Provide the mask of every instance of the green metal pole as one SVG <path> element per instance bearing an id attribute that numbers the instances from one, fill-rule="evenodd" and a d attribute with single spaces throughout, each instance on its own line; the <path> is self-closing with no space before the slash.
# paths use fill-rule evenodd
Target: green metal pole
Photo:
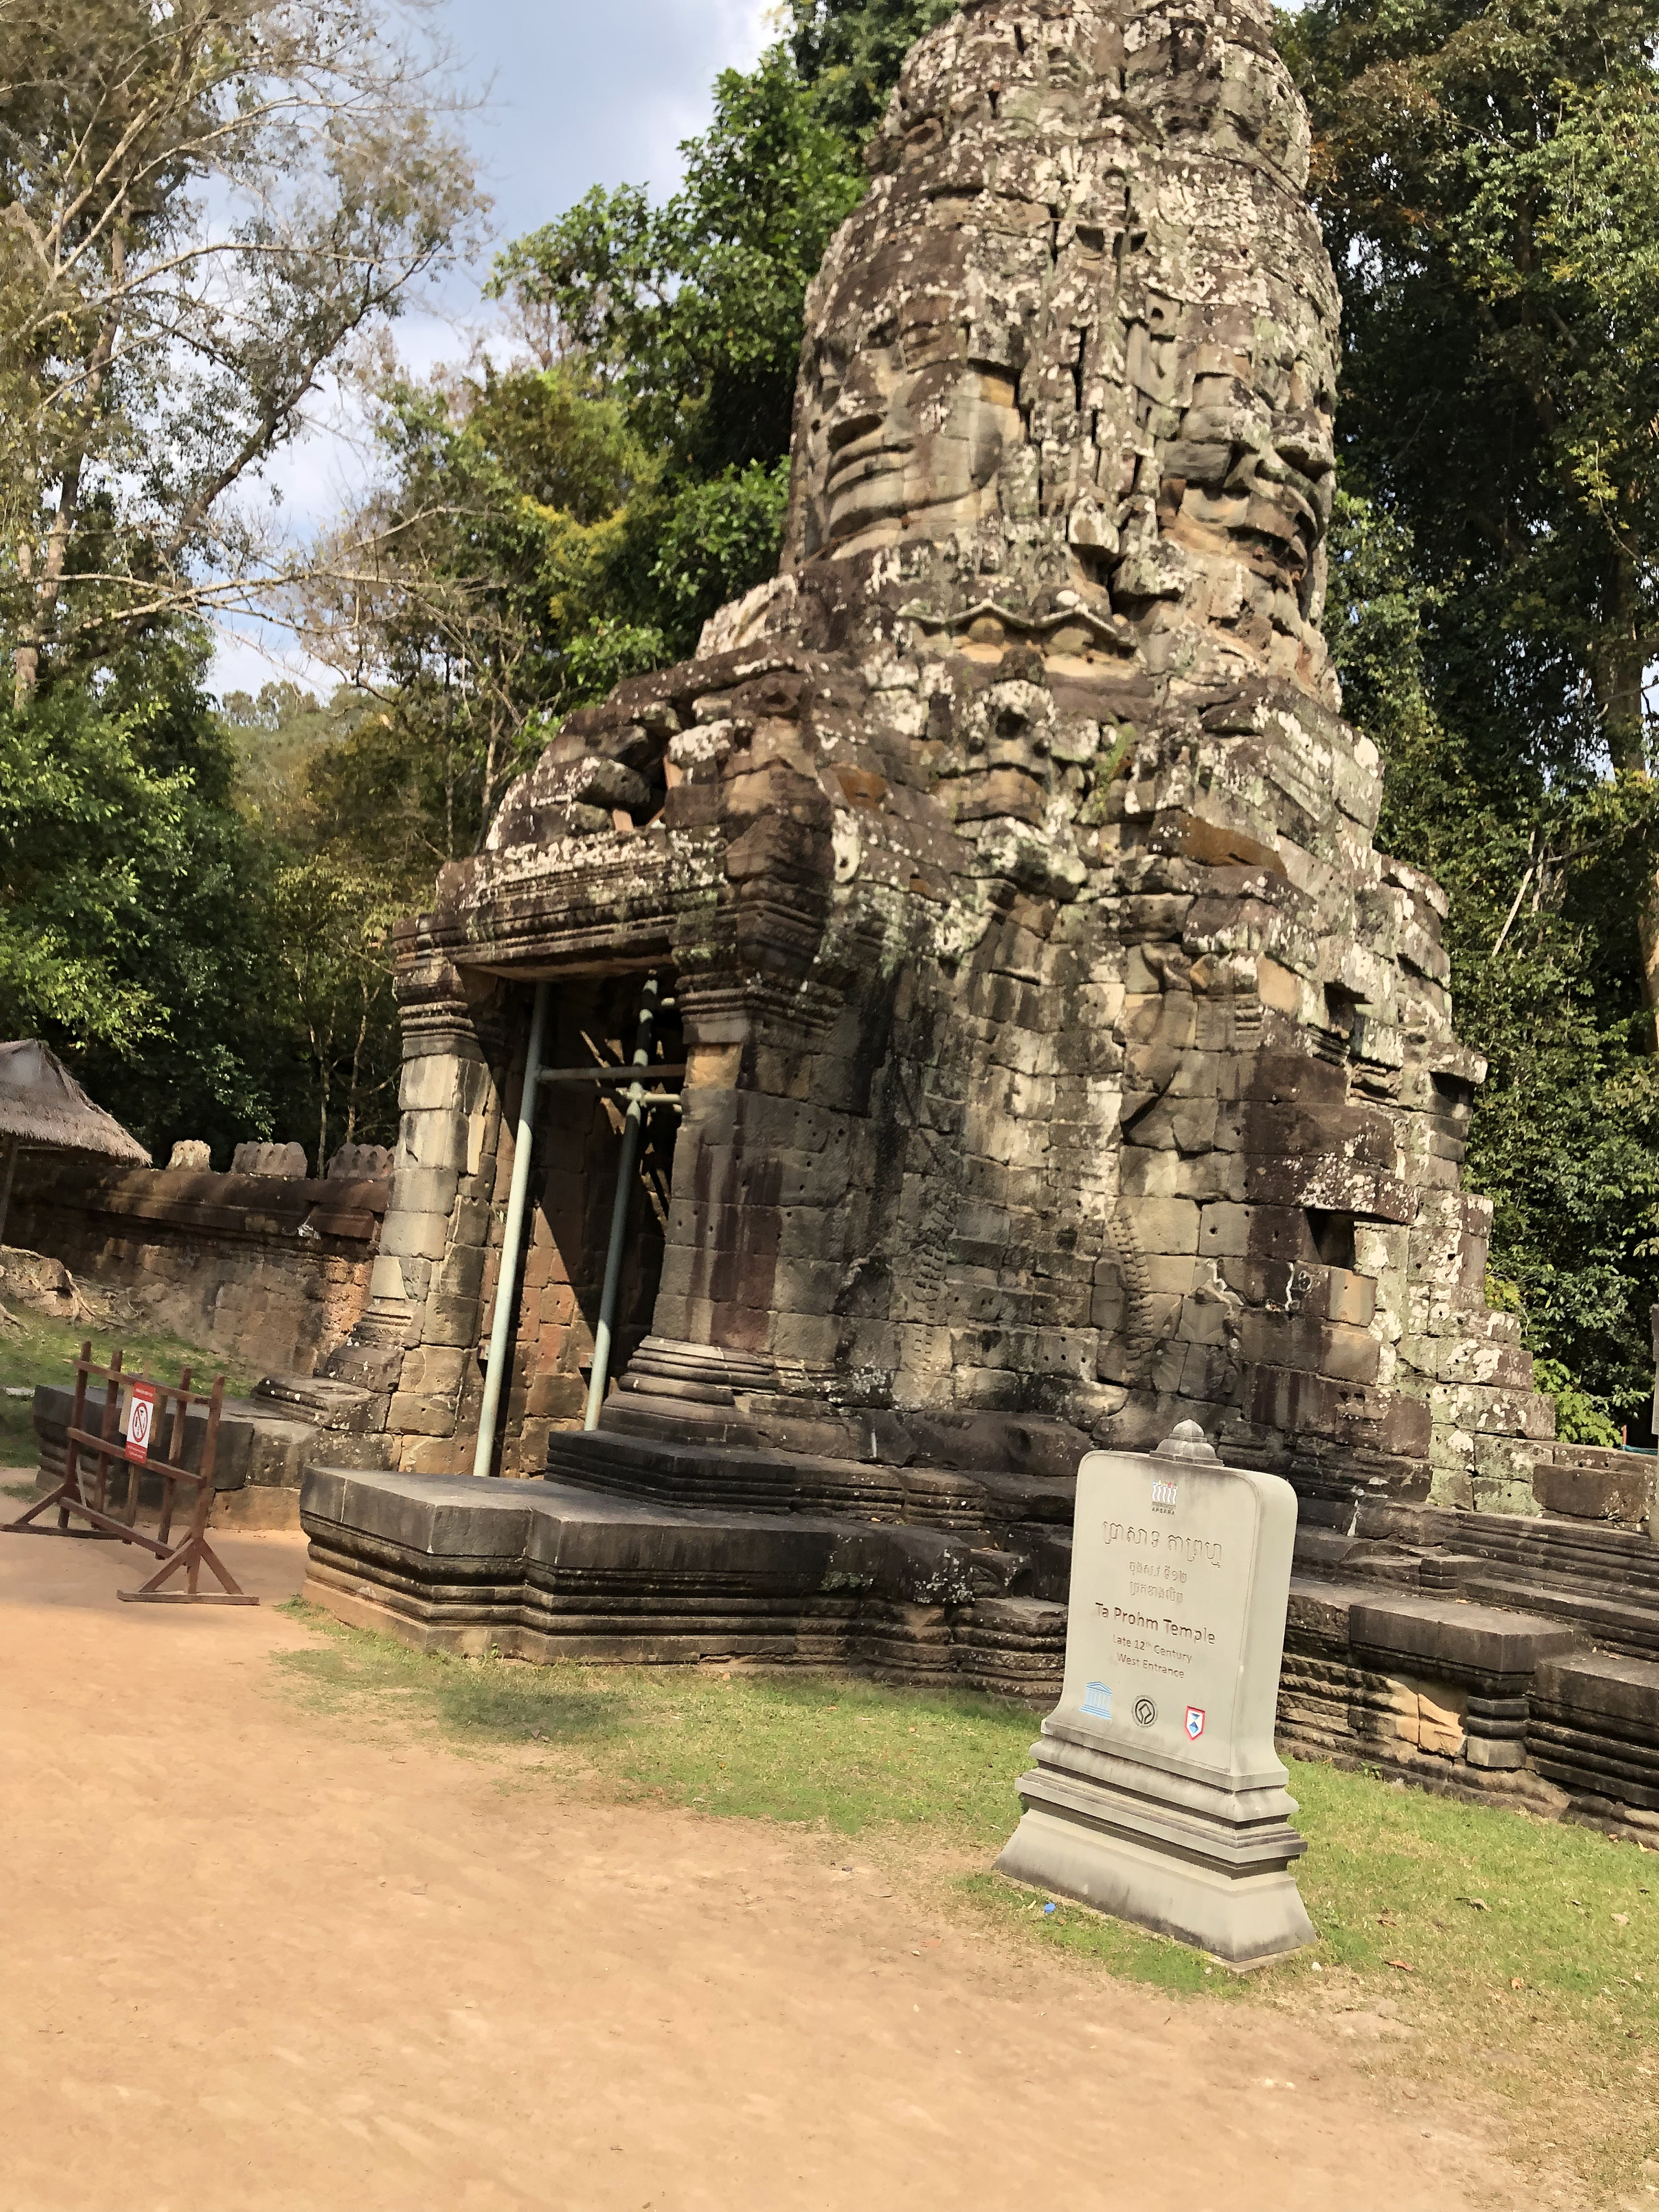
<path id="1" fill-rule="evenodd" d="M 637 1079 L 629 1088 L 618 1174 L 584 1422 L 585 1431 L 596 1429 L 605 1395 L 627 1221 L 638 1156 L 644 1109 L 642 1083 Z M 643 1070 L 650 1066 L 659 993 L 659 980 L 654 975 L 647 979 L 643 992 L 633 1065 Z"/>
<path id="2" fill-rule="evenodd" d="M 494 1469 L 496 1422 L 512 1349 L 524 1223 L 530 1180 L 533 1133 L 550 986 L 541 981 L 535 988 L 515 1143 L 514 1164 L 473 1467 L 474 1476 L 489 1477 Z"/>

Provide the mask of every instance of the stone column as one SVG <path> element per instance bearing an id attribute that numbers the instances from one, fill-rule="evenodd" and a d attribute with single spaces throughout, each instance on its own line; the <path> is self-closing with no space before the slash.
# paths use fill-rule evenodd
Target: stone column
<path id="1" fill-rule="evenodd" d="M 494 979 L 459 970 L 424 947 L 418 921 L 398 927 L 397 988 L 404 1030 L 399 1135 L 393 1162 L 392 1192 L 371 1279 L 369 1304 L 347 1345 L 330 1361 L 330 1373 L 386 1395 L 385 1429 L 401 1441 L 398 1463 L 407 1472 L 460 1472 L 471 1452 L 464 1432 L 469 1401 L 475 1408 L 480 1384 L 476 1352 L 501 1101 L 480 1028 L 492 1028 L 498 989 Z"/>
<path id="2" fill-rule="evenodd" d="M 789 1249 L 789 1221 L 828 1198 L 845 1199 L 850 1175 L 840 1112 L 822 1103 L 831 1039 L 809 1022 L 775 1020 L 746 1002 L 743 989 L 681 985 L 677 989 L 687 1043 L 683 1119 L 675 1149 L 672 1206 L 652 1335 L 630 1364 L 631 1388 L 729 1403 L 732 1391 L 774 1391 L 783 1367 L 787 1387 L 797 1391 L 833 1360 L 837 1328 L 808 1258 Z"/>

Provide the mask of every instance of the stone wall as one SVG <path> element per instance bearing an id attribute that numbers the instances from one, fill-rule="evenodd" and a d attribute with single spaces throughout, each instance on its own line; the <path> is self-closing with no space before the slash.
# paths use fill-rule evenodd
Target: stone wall
<path id="1" fill-rule="evenodd" d="M 347 1338 L 366 1304 L 371 1267 L 390 1193 L 386 1182 L 310 1181 L 205 1172 L 112 1169 L 24 1156 L 7 1224 L 11 1242 L 49 1255 L 99 1285 L 134 1292 L 149 1324 L 247 1367 L 310 1374 Z"/>

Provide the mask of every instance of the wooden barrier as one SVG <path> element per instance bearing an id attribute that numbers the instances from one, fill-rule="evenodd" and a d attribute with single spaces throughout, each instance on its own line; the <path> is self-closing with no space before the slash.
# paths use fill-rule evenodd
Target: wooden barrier
<path id="1" fill-rule="evenodd" d="M 218 1376 L 208 1395 L 191 1390 L 191 1370 L 185 1367 L 177 1385 L 124 1373 L 120 1349 L 112 1352 L 108 1368 L 94 1365 L 89 1340 L 81 1347 L 62 1482 L 1 1531 L 133 1543 L 159 1557 L 161 1566 L 139 1589 L 117 1592 L 121 1599 L 134 1601 L 255 1605 L 259 1600 L 243 1591 L 206 1540 L 225 1377 Z M 163 1485 L 160 1522 L 154 1535 L 137 1526 L 141 1475 L 158 1474 Z M 186 1417 L 191 1405 L 207 1407 L 200 1468 L 193 1470 L 181 1465 Z M 175 1544 L 171 1539 L 175 1502 L 179 1484 L 192 1486 L 195 1498 L 187 1529 Z M 87 1428 L 88 1384 L 96 1378 L 106 1384 L 100 1429 L 95 1435 Z M 127 1467 L 127 1492 L 119 1514 L 111 1509 L 109 1474 L 113 1462 Z M 164 1457 L 155 1455 L 150 1444 L 166 1428 L 171 1406 L 171 1430 Z M 123 1389 L 131 1393 L 128 1433 L 118 1433 Z M 89 1493 L 81 1469 L 87 1455 L 96 1459 L 96 1475 Z M 198 1587 L 204 1562 L 222 1586 L 205 1592 Z M 182 1570 L 185 1588 L 169 1591 L 161 1587 Z M 56 1508 L 56 1526 L 36 1526 L 37 1517 Z M 71 1515 L 88 1522 L 88 1528 L 70 1526 Z"/>

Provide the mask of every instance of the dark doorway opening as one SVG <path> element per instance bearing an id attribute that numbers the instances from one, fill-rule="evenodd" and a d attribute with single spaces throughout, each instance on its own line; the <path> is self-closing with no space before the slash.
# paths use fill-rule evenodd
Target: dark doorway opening
<path id="1" fill-rule="evenodd" d="M 538 1103 L 537 1146 L 503 1472 L 540 1473 L 550 1431 L 580 1427 L 589 1383 L 623 1144 L 627 1087 L 622 1083 L 546 1081 Z M 612 1384 L 651 1328 L 662 1266 L 678 1115 L 660 1105 L 646 1115 L 629 1198 L 610 1366 Z M 634 1059 L 644 976 L 631 973 L 576 980 L 556 988 L 543 1059 L 547 1070 L 623 1070 Z M 684 1060 L 684 1036 L 670 975 L 664 972 L 650 1065 L 678 1067 Z M 645 1087 L 653 1093 L 678 1088 L 647 1071 Z"/>

